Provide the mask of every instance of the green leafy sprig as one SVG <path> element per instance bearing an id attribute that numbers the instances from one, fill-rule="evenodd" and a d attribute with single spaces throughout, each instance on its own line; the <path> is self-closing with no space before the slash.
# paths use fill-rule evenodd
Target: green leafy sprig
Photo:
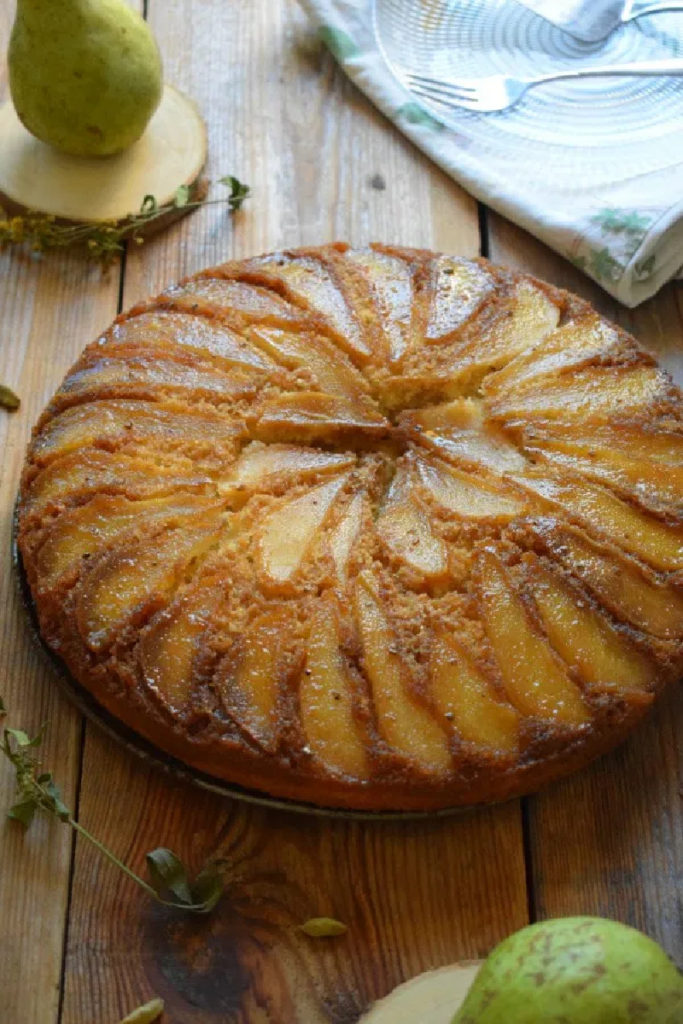
<path id="1" fill-rule="evenodd" d="M 196 198 L 196 188 L 186 185 L 179 186 L 170 202 L 159 205 L 154 195 L 146 195 L 138 212 L 120 221 L 111 220 L 94 222 L 70 223 L 60 222 L 52 215 L 31 211 L 12 217 L 4 217 L 0 208 L 0 248 L 9 245 L 27 245 L 34 253 L 76 246 L 83 247 L 88 258 L 106 265 L 123 251 L 126 241 L 131 240 L 138 244 L 143 242 L 142 230 L 154 221 L 180 210 L 189 210 L 216 204 L 227 204 L 231 212 L 239 210 L 251 189 L 231 174 L 218 179 L 218 183 L 230 189 L 229 196 L 215 199 Z"/>
<path id="2" fill-rule="evenodd" d="M 215 907 L 224 890 L 224 861 L 218 860 L 212 862 L 200 871 L 192 881 L 180 858 L 172 851 L 162 846 L 146 854 L 149 882 L 140 877 L 74 818 L 71 811 L 65 804 L 51 772 L 43 771 L 34 750 L 40 746 L 45 732 L 45 725 L 32 739 L 25 731 L 4 726 L 0 749 L 13 766 L 16 774 L 17 799 L 6 815 L 28 829 L 38 812 L 54 817 L 71 828 L 98 849 L 100 853 L 123 872 L 152 898 L 161 904 L 197 913 L 208 913 Z M 8 714 L 0 697 L 0 720 L 4 720 Z"/>

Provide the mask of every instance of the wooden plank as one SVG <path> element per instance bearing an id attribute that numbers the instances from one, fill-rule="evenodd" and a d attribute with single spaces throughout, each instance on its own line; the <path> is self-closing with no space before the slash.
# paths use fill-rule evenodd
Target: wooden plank
<path id="1" fill-rule="evenodd" d="M 443 821 L 402 824 L 360 824 L 265 811 L 198 792 L 144 767 L 89 727 L 85 746 L 81 820 L 139 869 L 146 849 L 168 844 L 195 865 L 216 852 L 229 858 L 234 875 L 226 899 L 209 920 L 183 917 L 158 909 L 79 841 L 68 951 L 63 1024 L 112 1020 L 157 992 L 166 999 L 168 1024 L 214 1024 L 229 1018 L 247 1024 L 353 1022 L 364 1005 L 414 973 L 452 960 L 484 954 L 501 936 L 527 922 L 527 911 L 519 803 Z M 125 305 L 191 271 L 221 260 L 283 246 L 345 238 L 359 244 L 374 238 L 447 248 L 470 254 L 478 251 L 477 206 L 401 137 L 343 77 L 313 37 L 302 13 L 289 0 L 255 0 L 249 5 L 213 0 L 165 5 L 153 0 L 150 14 L 165 56 L 167 77 L 192 93 L 209 119 L 212 177 L 234 172 L 253 187 L 253 198 L 233 221 L 218 206 L 198 213 L 130 255 L 125 280 Z M 308 940 L 295 926 L 317 914 L 333 914 L 349 924 L 349 935 L 337 940 Z"/>
<path id="2" fill-rule="evenodd" d="M 541 918 L 580 913 L 590 913 L 617 918 L 640 928 L 658 940 L 679 963 L 683 958 L 683 920 L 679 884 L 683 875 L 683 821 L 679 785 L 683 702 L 680 687 L 665 696 L 651 716 L 621 748 L 578 775 L 527 801 L 535 913 Z M 620 306 L 567 262 L 552 253 L 527 234 L 496 215 L 489 215 L 489 242 L 491 259 L 525 269 L 585 297 L 604 313 L 634 333 L 683 384 L 683 289 L 676 283 L 668 285 L 660 295 L 632 311 Z"/>
<path id="3" fill-rule="evenodd" d="M 0 253 L 0 307 L 3 325 L 0 340 L 0 380 L 13 388 L 21 398 L 21 409 L 11 415 L 0 409 L 0 544 L 6 568 L 0 575 L 0 693 L 11 712 L 9 724 L 36 732 L 43 721 L 49 725 L 41 754 L 61 784 L 67 804 L 74 805 L 80 756 L 81 718 L 58 693 L 51 671 L 34 645 L 9 564 L 10 539 L 14 502 L 26 444 L 34 420 L 85 342 L 94 336 L 116 311 L 119 275 L 116 267 L 106 280 L 77 256 L 50 256 L 42 260 L 8 250 Z M 26 834 L 18 824 L 4 821 L 4 812 L 14 799 L 14 777 L 8 762 L 0 763 L 0 905 L 3 909 L 0 936 L 0 985 L 3 1018 L 17 1024 L 50 1024 L 57 1019 L 72 843 L 71 831 L 54 821 L 37 820 Z M 0 0 L 0 52 L 5 52 L 15 4 L 9 0 Z M 0 103 L 8 95 L 5 67 L 0 68 Z"/>

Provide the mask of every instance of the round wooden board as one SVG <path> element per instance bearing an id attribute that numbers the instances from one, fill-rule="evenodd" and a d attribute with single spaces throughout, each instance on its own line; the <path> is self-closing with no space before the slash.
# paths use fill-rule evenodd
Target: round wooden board
<path id="1" fill-rule="evenodd" d="M 357 1024 L 450 1024 L 455 1013 L 461 1006 L 481 966 L 481 961 L 451 965 L 423 973 L 400 985 L 385 997 L 375 1003 Z"/>
<path id="2" fill-rule="evenodd" d="M 21 124 L 10 100 L 0 107 L 0 205 L 10 214 L 29 210 L 51 215 L 60 220 L 77 222 L 124 221 L 139 210 L 146 195 L 153 194 L 159 206 L 172 202 L 179 185 L 197 186 L 207 156 L 207 137 L 205 124 L 193 101 L 167 84 L 159 105 L 141 138 L 124 152 L 105 158 L 80 158 L 61 153 L 32 136 Z M 180 208 L 173 214 L 182 215 L 184 210 Z"/>

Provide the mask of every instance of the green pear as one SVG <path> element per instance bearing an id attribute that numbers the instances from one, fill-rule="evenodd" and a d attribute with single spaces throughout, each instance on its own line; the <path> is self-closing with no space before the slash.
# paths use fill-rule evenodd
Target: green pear
<path id="1" fill-rule="evenodd" d="M 160 101 L 162 89 L 162 67 L 157 45 L 146 22 L 122 0 L 18 0 L 8 55 L 10 89 L 13 103 L 20 120 L 33 135 L 63 152 L 78 156 L 107 156 L 124 150 L 140 137 Z"/>
<path id="2" fill-rule="evenodd" d="M 588 917 L 569 917 L 539 923 L 526 927 L 509 937 L 494 949 L 482 967 L 452 1024 L 626 1024 L 680 1024 L 683 1020 L 683 977 L 658 944 L 637 930 L 611 920 Z"/>

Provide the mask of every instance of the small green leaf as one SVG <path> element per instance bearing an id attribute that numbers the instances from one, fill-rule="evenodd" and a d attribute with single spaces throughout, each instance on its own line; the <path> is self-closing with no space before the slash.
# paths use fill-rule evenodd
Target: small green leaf
<path id="1" fill-rule="evenodd" d="M 7 813 L 7 817 L 13 820 L 20 822 L 24 827 L 28 828 L 32 822 L 38 807 L 37 801 L 33 798 L 29 798 L 18 802 L 11 807 Z"/>
<path id="2" fill-rule="evenodd" d="M 347 926 L 338 920 L 327 917 L 319 917 L 310 919 L 300 926 L 300 930 L 310 937 L 335 937 L 344 934 L 347 930 Z"/>
<path id="3" fill-rule="evenodd" d="M 154 195 L 148 194 L 144 196 L 140 211 L 143 214 L 149 214 L 157 212 L 158 206 L 157 201 Z"/>
<path id="4" fill-rule="evenodd" d="M 5 732 L 11 736 L 15 741 L 18 747 L 23 748 L 37 747 L 41 744 L 45 730 L 45 725 L 43 725 L 38 733 L 35 737 L 31 738 L 22 730 L 18 729 L 6 728 Z"/>
<path id="5" fill-rule="evenodd" d="M 219 178 L 219 183 L 231 189 L 230 195 L 228 199 L 228 205 L 232 211 L 236 211 L 240 209 L 244 201 L 250 195 L 250 187 L 242 183 L 235 176 L 230 175 Z"/>
<path id="6" fill-rule="evenodd" d="M 192 901 L 202 912 L 207 913 L 214 909 L 224 892 L 224 883 L 221 871 L 217 865 L 209 865 L 197 874 L 191 889 Z"/>
<path id="7" fill-rule="evenodd" d="M 183 904 L 193 904 L 193 900 L 186 869 L 175 853 L 168 848 L 158 848 L 146 854 L 146 859 L 151 882 L 156 892 L 160 895 L 166 891 L 170 892 Z"/>
<path id="8" fill-rule="evenodd" d="M 174 197 L 174 206 L 177 208 L 181 208 L 186 206 L 190 197 L 190 187 L 186 185 L 181 185 L 176 190 Z"/>
<path id="9" fill-rule="evenodd" d="M 156 998 L 140 1006 L 134 1010 L 123 1019 L 119 1024 L 151 1024 L 163 1013 L 164 1007 L 163 999 Z"/>
<path id="10" fill-rule="evenodd" d="M 45 781 L 44 787 L 49 797 L 49 809 L 55 813 L 62 822 L 67 822 L 70 818 L 70 810 L 63 802 L 61 798 L 61 793 L 59 789 L 53 781 L 50 774 Z"/>
<path id="11" fill-rule="evenodd" d="M 20 400 L 18 396 L 7 386 L 0 384 L 0 406 L 1 406 L 9 411 L 13 411 L 19 408 Z"/>

